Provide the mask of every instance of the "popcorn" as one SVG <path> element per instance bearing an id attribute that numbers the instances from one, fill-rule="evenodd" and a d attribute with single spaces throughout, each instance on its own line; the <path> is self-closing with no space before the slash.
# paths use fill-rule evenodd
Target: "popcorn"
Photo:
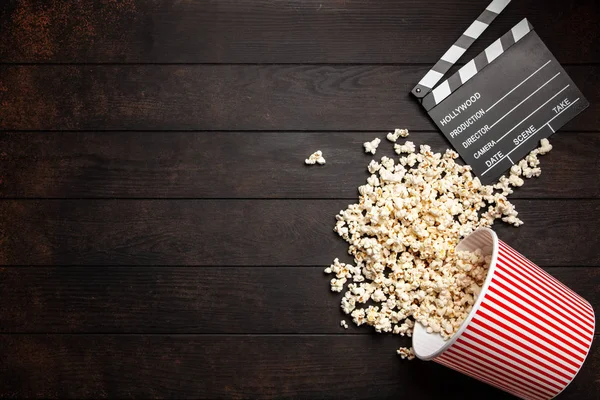
<path id="1" fill-rule="evenodd" d="M 317 151 L 310 155 L 308 159 L 305 159 L 305 164 L 309 165 L 313 165 L 317 163 L 321 165 L 325 164 L 326 162 L 320 150 Z"/>
<path id="2" fill-rule="evenodd" d="M 365 152 L 368 153 L 375 154 L 376 152 L 376 150 L 379 145 L 381 141 L 379 138 L 376 138 L 370 142 L 365 142 L 363 145 L 365 149 Z"/>
<path id="3" fill-rule="evenodd" d="M 523 176 L 527 178 L 537 177 L 541 175 L 541 168 L 530 168 L 528 167 L 523 169 Z"/>
<path id="4" fill-rule="evenodd" d="M 542 155 L 546 154 L 550 151 L 552 150 L 552 146 L 549 142 L 547 138 L 543 138 L 545 139 L 541 139 L 539 150 L 539 154 Z"/>
<path id="5" fill-rule="evenodd" d="M 396 144 L 397 152 L 404 154 L 397 164 L 393 158 L 384 157 L 378 162 L 372 159 L 367 168 L 370 174 L 366 184 L 359 187 L 359 201 L 338 213 L 334 229 L 349 245 L 348 253 L 354 257 L 354 264 L 341 263 L 337 258 L 324 272 L 336 275 L 331 281 L 331 291 L 344 292 L 341 302 L 342 311 L 358 326 L 365 324 L 372 326 L 377 332 L 388 332 L 403 336 L 412 336 L 415 322 L 419 322 L 430 332 L 438 333 L 446 340 L 456 333 L 476 302 L 486 277 L 491 258 L 479 249 L 472 252 L 455 251 L 458 241 L 480 227 L 489 227 L 498 219 L 515 226 L 523 225 L 513 204 L 506 197 L 524 183 L 524 178 L 540 175 L 538 155 L 547 153 L 552 146 L 544 138 L 540 146 L 517 164 L 494 185 L 484 185 L 471 174 L 471 168 L 457 163 L 458 154 L 452 150 L 435 154 L 427 144 L 420 146 L 418 152 L 414 143 Z M 403 358 L 414 359 L 414 351 L 410 348 L 400 348 L 397 352 Z"/>
<path id="6" fill-rule="evenodd" d="M 402 347 L 397 350 L 397 354 L 401 356 L 402 359 L 406 359 L 411 360 L 415 358 L 415 355 L 414 350 L 411 346 L 411 348 Z"/>
<path id="7" fill-rule="evenodd" d="M 344 329 L 348 329 L 349 326 L 348 325 L 345 320 L 341 320 L 340 322 L 340 326 L 344 328 Z"/>
<path id="8" fill-rule="evenodd" d="M 516 175 L 510 174 L 508 181 L 510 185 L 518 187 L 522 186 L 524 184 L 524 180 L 518 176 Z"/>
<path id="9" fill-rule="evenodd" d="M 374 160 L 371 160 L 370 164 L 368 166 L 368 171 L 372 174 L 376 173 L 381 167 L 381 165 Z"/>
<path id="10" fill-rule="evenodd" d="M 394 147 L 396 154 L 409 153 L 414 153 L 416 149 L 414 143 L 410 141 L 406 141 L 404 145 L 395 144 Z"/>
<path id="11" fill-rule="evenodd" d="M 334 292 L 341 292 L 343 289 L 343 287 L 347 280 L 346 278 L 342 278 L 336 279 L 335 278 L 331 280 L 331 290 Z"/>
<path id="12" fill-rule="evenodd" d="M 409 133 L 407 129 L 395 129 L 394 133 L 391 132 L 386 135 L 387 139 L 392 142 L 396 142 L 400 136 L 404 138 L 408 137 Z"/>

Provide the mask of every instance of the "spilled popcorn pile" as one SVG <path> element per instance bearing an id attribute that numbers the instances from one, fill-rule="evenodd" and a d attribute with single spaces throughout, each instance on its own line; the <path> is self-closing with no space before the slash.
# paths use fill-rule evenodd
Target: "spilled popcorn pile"
<path id="1" fill-rule="evenodd" d="M 546 154 L 552 148 L 547 139 L 542 139 L 541 146 L 511 168 L 509 176 L 504 176 L 494 185 L 482 185 L 478 178 L 473 178 L 469 167 L 456 163 L 459 154 L 449 149 L 443 154 L 432 152 L 429 146 L 421 145 L 419 149 L 410 141 L 395 145 L 396 153 L 401 154 L 398 162 L 383 156 L 379 162 L 371 161 L 367 168 L 371 174 L 366 184 L 358 188 L 360 195 L 358 203 L 350 205 L 336 216 L 337 222 L 334 229 L 349 245 L 348 253 L 354 257 L 354 265 L 342 263 L 337 259 L 324 272 L 336 275 L 331 281 L 331 291 L 342 292 L 345 284 L 349 282 L 341 302 L 343 312 L 350 315 L 356 325 L 368 324 L 378 331 L 411 336 L 415 320 L 426 326 L 428 332 L 436 332 L 447 340 L 456 332 L 474 304 L 485 279 L 490 260 L 478 250 L 472 253 L 454 251 L 460 239 L 480 227 L 489 227 L 498 219 L 515 226 L 522 225 L 514 206 L 506 198 L 516 187 L 524 184 L 522 177 L 529 178 L 541 175 L 538 155 Z M 408 130 L 397 130 L 387 138 L 394 143 L 399 137 L 408 137 Z M 400 348 L 397 353 L 404 358 L 414 359 L 412 348 Z M 375 150 L 377 142 L 365 142 L 365 151 Z"/>

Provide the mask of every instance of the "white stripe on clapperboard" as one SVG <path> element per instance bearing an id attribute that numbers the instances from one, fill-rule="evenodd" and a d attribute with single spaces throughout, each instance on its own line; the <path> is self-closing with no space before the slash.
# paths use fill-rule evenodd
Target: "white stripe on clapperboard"
<path id="1" fill-rule="evenodd" d="M 471 60 L 461 68 L 460 68 L 458 72 L 462 82 L 465 82 L 472 78 L 477 72 L 477 69 L 474 60 Z"/>
<path id="2" fill-rule="evenodd" d="M 419 83 L 421 85 L 430 88 L 434 86 L 443 76 L 443 74 L 433 70 L 429 70 Z"/>
<path id="3" fill-rule="evenodd" d="M 464 35 L 468 36 L 474 39 L 477 39 L 489 25 L 477 20 L 475 20 L 464 33 Z"/>
<path id="4" fill-rule="evenodd" d="M 503 53 L 503 48 L 500 39 L 498 39 L 485 49 L 485 54 L 489 64 L 490 63 L 500 55 Z"/>
<path id="5" fill-rule="evenodd" d="M 465 51 L 466 49 L 460 47 L 455 45 L 452 45 L 442 57 L 442 60 L 446 61 L 453 64 L 460 58 Z"/>
<path id="6" fill-rule="evenodd" d="M 511 0 L 495 0 L 490 3 L 486 9 L 497 14 L 499 14 L 506 6 L 510 1 Z"/>
<path id="7" fill-rule="evenodd" d="M 528 33 L 531 32 L 527 23 L 523 22 L 527 20 L 523 20 L 520 22 L 511 29 L 511 32 L 513 36 L 514 41 L 517 42 L 522 38 Z"/>
<path id="8" fill-rule="evenodd" d="M 444 99 L 451 94 L 451 91 L 448 80 L 446 80 L 432 91 L 433 96 L 436 104 L 438 104 Z"/>

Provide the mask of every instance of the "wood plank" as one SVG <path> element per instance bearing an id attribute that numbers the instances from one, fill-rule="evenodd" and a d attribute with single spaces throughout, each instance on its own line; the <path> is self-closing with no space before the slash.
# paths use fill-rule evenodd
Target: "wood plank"
<path id="1" fill-rule="evenodd" d="M 237 399 L 246 398 L 393 399 L 415 397 L 426 399 L 455 398 L 468 399 L 508 399 L 507 394 L 432 362 L 401 360 L 393 351 L 405 342 L 392 337 L 376 335 L 338 336 L 235 336 L 155 335 L 151 336 L 79 335 L 0 335 L 0 377 L 3 381 L 0 396 L 10 398 L 36 397 L 51 398 L 218 398 Z M 560 396 L 560 400 L 575 399 L 593 399 L 600 397 L 600 387 L 594 383 L 600 363 L 600 352 L 597 338 L 586 361 L 575 379 Z"/>
<path id="2" fill-rule="evenodd" d="M 328 284 L 330 277 L 322 272 L 325 267 L 233 267 L 213 268 L 191 267 L 4 267 L 0 269 L 0 333 L 159 333 L 296 334 L 371 334 L 373 330 L 367 327 L 356 327 L 340 310 L 340 295 L 329 291 Z M 597 284 L 600 278 L 600 268 L 588 267 L 546 267 L 547 271 L 592 303 L 598 305 L 600 288 Z M 340 319 L 348 320 L 350 329 L 340 328 Z"/>
<path id="3" fill-rule="evenodd" d="M 0 265 L 183 265 L 238 266 L 246 265 L 281 266 L 324 265 L 346 254 L 347 246 L 332 230 L 335 214 L 348 205 L 345 200 L 56 200 L 5 200 L 0 202 L 0 214 L 3 224 L 0 240 L 4 248 L 0 255 Z M 600 223 L 600 200 L 514 200 L 515 205 L 526 225 L 519 228 L 498 224 L 494 228 L 501 238 L 542 266 L 600 266 L 600 237 L 596 235 L 581 236 L 586 232 L 593 232 Z"/>
<path id="4" fill-rule="evenodd" d="M 415 1 L 381 0 L 375 2 L 368 0 L 339 1 L 329 0 L 254 0 L 250 1 L 228 0 L 212 1 L 144 0 L 108 1 L 80 0 L 74 3 L 57 0 L 5 0 L 0 11 L 0 59 L 10 62 L 158 62 L 233 63 L 397 63 L 416 62 L 433 64 L 461 34 L 488 4 L 490 0 L 433 0 L 426 3 Z M 542 2 L 538 0 L 520 0 L 511 4 L 465 56 L 469 59 L 523 18 L 529 18 L 536 30 L 561 62 L 576 63 L 597 62 L 600 58 L 600 50 L 597 45 L 599 8 L 596 0 L 553 0 Z"/>
<path id="5" fill-rule="evenodd" d="M 383 131 L 399 125 L 414 130 L 433 130 L 434 126 L 409 92 L 427 71 L 425 66 L 224 65 L 98 66 L 6 66 L 0 66 L 0 129 L 9 130 L 356 130 L 370 130 Z M 566 130 L 600 130 L 600 66 L 575 66 L 565 68 L 591 103 L 590 107 L 566 126 Z"/>
<path id="6" fill-rule="evenodd" d="M 358 186 L 364 184 L 367 176 L 366 166 L 371 158 L 363 150 L 362 143 L 375 137 L 384 139 L 375 156 L 395 156 L 392 144 L 385 139 L 385 133 L 353 132 L 296 132 L 290 133 L 268 132 L 144 132 L 20 132 L 0 134 L 2 181 L 0 196 L 12 198 L 309 198 L 337 198 L 356 199 Z M 528 180 L 525 186 L 515 191 L 512 198 L 600 198 L 600 165 L 597 161 L 600 150 L 600 135 L 592 132 L 559 132 L 551 138 L 554 148 L 550 154 L 541 158 L 543 173 L 540 178 Z M 418 144 L 430 144 L 435 151 L 442 151 L 451 146 L 439 132 L 415 132 L 408 138 Z M 303 160 L 316 149 L 322 149 L 328 162 L 324 167 L 306 167 Z"/>

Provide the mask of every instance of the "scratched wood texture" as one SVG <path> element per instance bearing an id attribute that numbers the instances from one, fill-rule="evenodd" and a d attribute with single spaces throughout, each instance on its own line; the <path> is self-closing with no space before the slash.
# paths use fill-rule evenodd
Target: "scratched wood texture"
<path id="1" fill-rule="evenodd" d="M 449 145 L 407 93 L 490 0 L 194 0 L 5 0 L 0 8 L 0 398 L 238 398 L 392 399 L 417 398 L 506 399 L 508 395 L 433 363 L 400 361 L 394 351 L 409 339 L 374 334 L 368 328 L 340 328 L 339 294 L 330 293 L 323 269 L 336 257 L 347 260 L 346 245 L 332 231 L 335 213 L 357 199 L 356 187 L 364 182 L 370 157 L 362 152 L 362 143 L 397 127 L 410 128 L 413 141 L 441 150 Z M 500 224 L 495 227 L 500 237 L 588 299 L 596 309 L 600 304 L 600 56 L 600 3 L 595 0 L 515 0 L 465 56 L 467 60 L 526 16 L 592 105 L 551 139 L 555 150 L 542 158 L 543 176 L 529 181 L 512 196 L 525 225 L 517 229 Z M 600 351 L 596 340 L 585 366 L 559 399 L 587 400 L 600 398 Z M 323 167 L 305 167 L 302 160 L 317 148 L 324 151 L 329 162 Z M 391 146 L 384 140 L 377 156 L 392 154 Z"/>
<path id="2" fill-rule="evenodd" d="M 4 167 L 1 197 L 6 198 L 203 198 L 338 199 L 357 200 L 357 187 L 365 183 L 368 173 L 366 166 L 373 157 L 360 151 L 363 143 L 376 135 L 372 132 L 259 132 L 155 132 L 151 131 L 129 132 L 7 132 L 0 137 L 0 161 Z M 543 169 L 540 178 L 527 180 L 527 184 L 515 190 L 511 198 L 528 199 L 596 199 L 600 197 L 600 162 L 595 162 L 600 144 L 600 134 L 596 132 L 560 132 L 552 137 L 553 151 L 540 158 Z M 416 145 L 427 144 L 435 151 L 444 151 L 448 146 L 447 140 L 437 132 L 412 132 L 410 138 Z M 317 148 L 321 149 L 331 161 L 322 167 L 302 168 L 301 162 Z M 391 145 L 384 140 L 377 152 L 377 156 L 396 156 Z"/>
<path id="3" fill-rule="evenodd" d="M 414 130 L 434 130 L 435 126 L 420 105 L 408 93 L 431 66 L 347 65 L 203 65 L 4 65 L 0 67 L 2 82 L 0 89 L 0 117 L 6 130 L 276 130 L 336 130 L 341 131 L 356 130 L 381 131 L 402 125 Z M 565 125 L 564 130 L 589 130 L 600 125 L 600 65 L 567 65 L 565 69 L 581 89 L 591 105 L 575 119 Z"/>
<path id="4" fill-rule="evenodd" d="M 434 363 L 403 362 L 394 353 L 398 340 L 390 336 L 356 335 L 236 335 L 38 335 L 0 335 L 0 350 L 3 356 L 2 363 L 13 366 L 4 376 L 3 391 L 9 395 L 35 397 L 43 395 L 59 398 L 134 398 L 216 398 L 239 399 L 254 398 L 258 392 L 263 397 L 337 399 L 343 398 L 390 399 L 405 398 L 420 393 L 431 399 L 443 398 L 477 400 L 483 395 L 488 399 L 508 399 L 504 393 Z M 596 374 L 600 365 L 600 346 L 595 341 L 585 367 L 561 398 L 595 399 L 597 392 Z"/>
<path id="5" fill-rule="evenodd" d="M 348 330 L 340 329 L 339 305 L 342 295 L 326 290 L 330 279 L 323 271 L 325 266 L 317 266 L 196 268 L 173 266 L 167 270 L 161 266 L 69 266 L 36 267 L 26 266 L 21 268 L 8 268 L 0 272 L 0 297 L 11 301 L 3 303 L 0 333 L 98 333 L 259 334 L 267 332 L 273 334 L 335 334 L 350 335 L 370 333 L 370 328 L 350 325 Z M 544 269 L 567 285 L 574 288 L 592 304 L 597 304 L 600 299 L 600 267 L 545 267 Z M 240 323 L 249 315 L 253 315 L 251 323 Z"/>
<path id="6" fill-rule="evenodd" d="M 434 63 L 448 47 L 481 12 L 490 1 L 486 0 L 432 0 L 427 2 L 403 0 L 378 0 L 376 5 L 372 0 L 224 0 L 189 1 L 175 0 L 80 0 L 67 2 L 58 0 L 4 0 L 0 20 L 0 59 L 12 62 L 73 62 L 246 63 Z M 471 58 L 524 17 L 528 18 L 561 63 L 596 63 L 600 58 L 600 49 L 597 45 L 597 25 L 600 9 L 597 0 L 566 1 L 562 0 L 518 0 L 509 6 L 465 56 Z"/>
<path id="7" fill-rule="evenodd" d="M 0 264 L 19 265 L 51 265 L 55 264 L 78 265 L 150 265 L 233 266 L 256 265 L 260 266 L 321 265 L 331 264 L 333 258 L 346 256 L 347 245 L 331 230 L 335 224 L 335 214 L 348 205 L 348 200 L 268 200 L 264 199 L 206 200 L 113 200 L 61 200 L 29 200 L 5 200 L 0 203 L 0 212 L 3 222 L 2 241 L 4 249 L 0 256 Z M 600 200 L 554 200 L 514 200 L 514 204 L 525 224 L 518 229 L 499 222 L 494 228 L 503 240 L 541 266 L 600 266 L 600 237 L 591 228 L 600 225 Z"/>

